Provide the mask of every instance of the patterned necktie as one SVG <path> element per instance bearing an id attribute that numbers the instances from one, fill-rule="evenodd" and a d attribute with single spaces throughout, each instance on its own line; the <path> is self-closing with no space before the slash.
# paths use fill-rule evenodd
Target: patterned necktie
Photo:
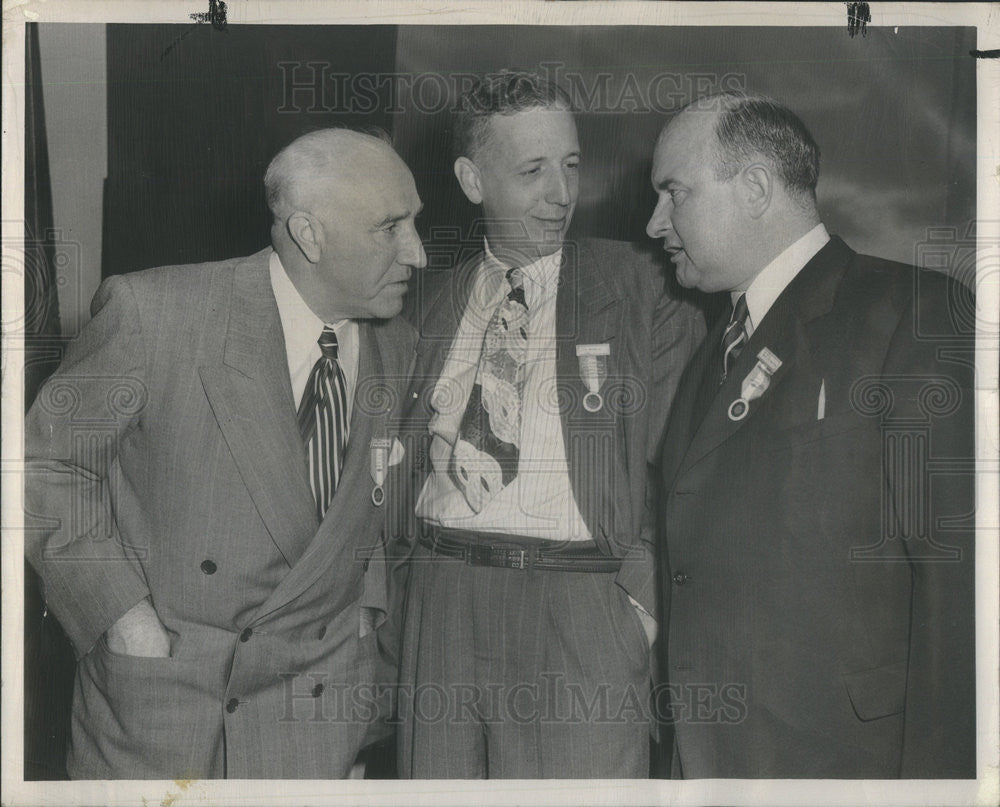
<path id="1" fill-rule="evenodd" d="M 315 364 L 309 376 L 297 414 L 298 426 L 307 450 L 309 479 L 315 500 L 318 518 L 322 520 L 331 502 L 340 477 L 344 453 L 349 433 L 349 423 L 347 417 L 347 387 L 345 378 L 338 362 L 338 340 L 332 328 L 325 326 L 318 342 L 322 355 Z"/>
<path id="2" fill-rule="evenodd" d="M 743 347 L 747 340 L 746 323 L 748 315 L 748 310 L 745 294 L 741 294 L 736 303 L 731 318 L 722 338 L 723 366 L 722 381 L 725 381 L 732 364 L 737 360 Z"/>
<path id="3" fill-rule="evenodd" d="M 471 508 L 478 513 L 501 490 L 511 483 L 517 475 L 521 429 L 521 406 L 525 375 L 528 312 L 520 269 L 510 269 L 506 276 L 510 291 L 496 308 L 486 328 L 477 374 L 460 427 L 449 469 L 452 480 L 463 493 Z"/>

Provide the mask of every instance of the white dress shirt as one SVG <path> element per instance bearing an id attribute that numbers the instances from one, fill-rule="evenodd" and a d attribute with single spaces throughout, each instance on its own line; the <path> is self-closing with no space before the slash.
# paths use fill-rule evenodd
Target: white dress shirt
<path id="1" fill-rule="evenodd" d="M 745 292 L 748 311 L 746 326 L 745 325 L 748 340 L 785 288 L 830 239 L 825 226 L 820 223 L 788 247 L 766 266 L 754 279 Z M 734 308 L 739 297 L 744 292 L 730 292 Z"/>
<path id="2" fill-rule="evenodd" d="M 557 397 L 555 313 L 561 250 L 522 268 L 529 319 L 524 384 L 522 396 L 522 427 L 517 477 L 476 513 L 447 473 L 452 451 L 477 372 L 486 326 L 508 289 L 503 277 L 509 268 L 492 255 L 487 244 L 467 305 L 430 400 L 435 412 L 430 420 L 432 470 L 416 504 L 416 515 L 442 527 L 528 536 L 553 540 L 589 540 L 591 536 L 573 495 Z"/>
<path id="3" fill-rule="evenodd" d="M 324 322 L 309 308 L 288 276 L 276 252 L 272 252 L 269 263 L 270 281 L 277 305 L 283 333 L 289 375 L 296 408 L 300 405 L 307 381 L 315 363 L 322 356 L 318 340 L 325 326 Z M 359 330 L 356 321 L 345 319 L 330 325 L 336 334 L 338 342 L 338 362 L 346 380 L 347 418 L 350 423 L 357 380 L 359 357 Z"/>

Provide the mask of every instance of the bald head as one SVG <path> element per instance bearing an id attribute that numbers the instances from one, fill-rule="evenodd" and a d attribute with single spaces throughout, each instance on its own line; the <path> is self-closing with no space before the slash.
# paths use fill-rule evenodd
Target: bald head
<path id="1" fill-rule="evenodd" d="M 345 129 L 325 129 L 301 136 L 281 151 L 271 162 L 264 177 L 267 200 L 273 215 L 271 239 L 283 268 L 305 302 L 327 324 L 347 318 L 390 317 L 399 312 L 410 275 L 427 261 L 414 221 L 422 206 L 410 171 L 385 138 Z"/>
<path id="2" fill-rule="evenodd" d="M 649 236 L 662 239 L 682 285 L 708 292 L 746 290 L 755 277 L 773 258 L 820 222 L 814 195 L 818 168 L 818 150 L 804 126 L 789 110 L 766 98 L 723 95 L 709 97 L 686 107 L 665 126 L 655 147 L 651 180 L 659 199 L 647 226 Z"/>
<path id="3" fill-rule="evenodd" d="M 722 180 L 729 180 L 755 160 L 765 160 L 791 197 L 797 200 L 805 207 L 815 205 L 819 169 L 819 148 L 803 121 L 784 105 L 766 96 L 735 93 L 720 93 L 699 99 L 685 107 L 669 126 L 686 124 L 693 117 L 709 121 L 715 147 L 717 173 Z"/>
<path id="4" fill-rule="evenodd" d="M 276 220 L 281 221 L 296 210 L 320 210 L 331 204 L 344 204 L 355 191 L 375 173 L 406 168 L 386 138 L 347 129 L 322 129 L 299 137 L 276 155 L 269 165 L 264 178 L 268 206 Z"/>

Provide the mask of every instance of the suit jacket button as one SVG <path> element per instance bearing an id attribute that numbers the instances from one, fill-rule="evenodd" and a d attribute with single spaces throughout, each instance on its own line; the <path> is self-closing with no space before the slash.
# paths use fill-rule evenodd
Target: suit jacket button
<path id="1" fill-rule="evenodd" d="M 245 643 L 250 639 L 253 634 L 253 630 L 248 627 L 242 631 L 240 637 L 240 641 Z"/>
<path id="2" fill-rule="evenodd" d="M 674 583 L 679 586 L 683 585 L 690 580 L 689 576 L 683 573 L 677 573 L 672 578 Z"/>
<path id="3" fill-rule="evenodd" d="M 225 707 L 227 712 L 231 714 L 237 710 L 239 703 L 238 699 L 232 697 L 227 703 Z"/>
<path id="4" fill-rule="evenodd" d="M 212 560 L 206 559 L 200 564 L 200 568 L 203 573 L 207 575 L 213 575 L 217 570 L 217 566 Z"/>
<path id="5" fill-rule="evenodd" d="M 326 626 L 324 624 L 319 630 L 317 634 L 317 639 L 321 640 L 325 637 L 327 630 Z"/>
<path id="6" fill-rule="evenodd" d="M 321 696 L 325 688 L 322 683 L 317 683 L 311 691 L 312 697 L 317 698 Z"/>

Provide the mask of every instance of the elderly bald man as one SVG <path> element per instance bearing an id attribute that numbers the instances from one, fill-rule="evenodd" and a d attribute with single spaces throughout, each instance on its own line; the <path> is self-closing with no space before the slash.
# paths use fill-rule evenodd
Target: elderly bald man
<path id="1" fill-rule="evenodd" d="M 26 427 L 26 553 L 44 581 L 47 603 L 73 641 L 78 660 L 67 767 L 73 778 L 329 778 L 346 776 L 364 744 L 376 736 L 377 631 L 388 610 L 383 525 L 395 494 L 394 407 L 413 362 L 415 335 L 399 314 L 410 275 L 427 261 L 413 221 L 421 206 L 411 173 L 389 144 L 375 136 L 329 128 L 304 135 L 275 156 L 265 175 L 273 247 L 248 257 L 205 264 L 159 268 L 106 279 L 92 302 L 93 316 L 29 411 Z"/>

